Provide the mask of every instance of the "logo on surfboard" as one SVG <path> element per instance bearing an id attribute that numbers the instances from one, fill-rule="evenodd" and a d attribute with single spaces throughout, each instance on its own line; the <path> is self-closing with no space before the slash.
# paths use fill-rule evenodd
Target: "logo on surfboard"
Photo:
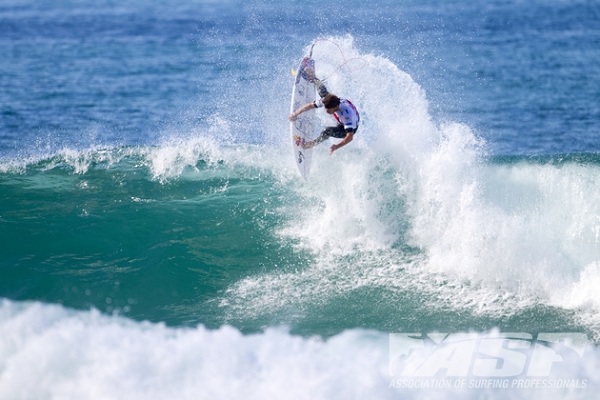
<path id="1" fill-rule="evenodd" d="M 294 135 L 293 138 L 294 142 L 296 146 L 301 146 L 302 143 L 303 145 L 304 139 L 297 135 Z"/>
<path id="2" fill-rule="evenodd" d="M 302 61 L 300 74 L 302 78 L 310 82 L 314 79 L 315 75 L 315 63 L 313 59 L 309 57 L 305 57 Z"/>
<path id="3" fill-rule="evenodd" d="M 299 136 L 295 135 L 294 134 L 293 138 L 295 145 L 299 147 L 303 145 L 304 143 L 304 139 Z M 303 155 L 302 151 L 298 150 L 297 161 L 298 164 L 301 164 L 304 160 L 304 153 Z"/>

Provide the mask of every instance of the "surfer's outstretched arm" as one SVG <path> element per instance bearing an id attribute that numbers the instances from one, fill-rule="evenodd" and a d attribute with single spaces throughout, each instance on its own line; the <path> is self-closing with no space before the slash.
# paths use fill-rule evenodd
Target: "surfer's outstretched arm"
<path id="1" fill-rule="evenodd" d="M 331 154 L 335 151 L 351 142 L 353 139 L 353 132 L 349 131 L 351 132 L 347 132 L 346 136 L 344 137 L 342 141 L 337 144 L 333 144 L 330 148 L 330 154 Z"/>
<path id="2" fill-rule="evenodd" d="M 316 106 L 314 102 L 310 102 L 290 114 L 288 118 L 291 121 L 295 121 L 301 113 L 302 113 L 311 109 L 316 108 Z"/>

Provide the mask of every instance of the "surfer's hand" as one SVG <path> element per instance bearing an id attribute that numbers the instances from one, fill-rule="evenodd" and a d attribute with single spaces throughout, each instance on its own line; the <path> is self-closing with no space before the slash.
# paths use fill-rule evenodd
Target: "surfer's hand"
<path id="1" fill-rule="evenodd" d="M 297 119 L 297 115 L 294 113 L 290 114 L 288 117 L 289 121 L 293 122 L 294 121 Z"/>
<path id="2" fill-rule="evenodd" d="M 332 153 L 337 150 L 340 146 L 337 144 L 333 144 L 330 148 L 330 154 L 334 154 Z"/>

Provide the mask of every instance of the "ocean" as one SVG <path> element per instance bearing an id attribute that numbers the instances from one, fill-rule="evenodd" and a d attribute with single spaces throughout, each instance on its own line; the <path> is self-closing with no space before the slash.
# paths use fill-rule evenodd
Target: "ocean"
<path id="1" fill-rule="evenodd" d="M 392 1 L 142 0 L 3 0 L 0 11 L 0 399 L 590 399 L 600 387 L 600 295 L 600 2 L 587 0 Z M 317 74 L 331 91 L 354 102 L 361 114 L 361 125 L 351 144 L 329 155 L 327 142 L 314 150 L 310 178 L 303 181 L 294 164 L 287 121 L 294 69 L 313 43 Z M 333 124 L 332 118 L 317 110 L 322 125 Z"/>

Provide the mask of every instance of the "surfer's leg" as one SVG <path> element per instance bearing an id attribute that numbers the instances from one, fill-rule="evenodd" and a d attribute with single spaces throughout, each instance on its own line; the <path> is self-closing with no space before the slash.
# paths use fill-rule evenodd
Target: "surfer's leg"
<path id="1" fill-rule="evenodd" d="M 315 146 L 328 139 L 330 137 L 329 136 L 322 134 L 314 140 L 312 141 L 308 141 L 303 143 L 302 147 L 305 149 L 309 149 Z"/>
<path id="2" fill-rule="evenodd" d="M 321 135 L 322 136 L 337 138 L 343 138 L 347 135 L 346 134 L 344 127 L 342 124 L 338 124 L 340 125 L 325 128 L 322 132 Z"/>
<path id="3" fill-rule="evenodd" d="M 311 148 L 315 146 L 332 137 L 337 138 L 341 138 L 345 137 L 346 133 L 342 124 L 339 125 L 330 127 L 326 127 L 321 133 L 315 140 L 304 143 L 303 147 L 306 149 Z"/>
<path id="4" fill-rule="evenodd" d="M 323 98 L 329 93 L 326 87 L 319 79 L 315 77 L 314 80 L 314 82 L 317 88 L 318 93 L 321 98 Z"/>

